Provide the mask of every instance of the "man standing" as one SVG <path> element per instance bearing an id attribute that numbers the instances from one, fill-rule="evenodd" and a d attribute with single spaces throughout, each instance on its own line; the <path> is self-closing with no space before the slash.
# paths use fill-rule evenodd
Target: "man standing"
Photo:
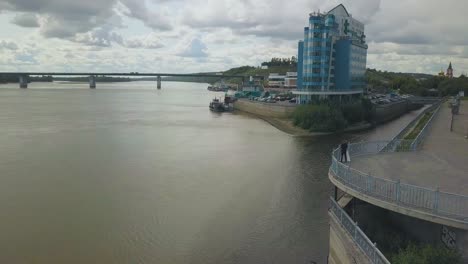
<path id="1" fill-rule="evenodd" d="M 344 162 L 345 162 L 349 161 L 347 159 L 347 154 L 348 144 L 345 140 L 340 146 L 341 154 L 341 159 L 340 157 L 341 162 L 343 162 L 343 158 L 344 158 Z"/>

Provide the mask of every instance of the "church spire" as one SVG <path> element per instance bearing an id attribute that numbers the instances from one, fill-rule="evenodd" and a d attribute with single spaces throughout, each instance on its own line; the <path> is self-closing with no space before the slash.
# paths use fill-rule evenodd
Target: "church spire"
<path id="1" fill-rule="evenodd" d="M 453 78 L 453 71 L 451 62 L 450 62 L 446 72 L 446 77 L 451 78 Z"/>

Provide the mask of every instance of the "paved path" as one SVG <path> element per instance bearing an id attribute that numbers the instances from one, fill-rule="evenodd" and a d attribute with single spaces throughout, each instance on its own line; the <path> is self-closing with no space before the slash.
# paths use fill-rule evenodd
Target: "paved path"
<path id="1" fill-rule="evenodd" d="M 389 153 L 363 157 L 353 159 L 351 166 L 363 172 L 370 172 L 373 176 L 396 180 L 400 179 L 402 182 L 435 189 L 440 186 L 440 190 L 453 193 L 468 195 L 468 139 L 464 139 L 464 134 L 458 131 L 450 132 L 451 111 L 446 104 L 443 104 L 439 112 L 436 116 L 428 135 L 423 143 L 422 150 L 415 152 L 407 152 Z M 468 102 L 463 100 L 460 110 L 460 114 L 455 120 L 454 127 L 460 128 L 468 125 Z"/>
<path id="2" fill-rule="evenodd" d="M 424 106 L 423 108 L 409 112 L 396 119 L 381 125 L 376 126 L 373 130 L 369 131 L 365 131 L 360 133 L 356 133 L 354 138 L 351 140 L 352 142 L 361 141 L 380 141 L 391 140 L 405 127 L 414 119 L 416 118 L 419 113 L 425 110 L 428 106 Z"/>

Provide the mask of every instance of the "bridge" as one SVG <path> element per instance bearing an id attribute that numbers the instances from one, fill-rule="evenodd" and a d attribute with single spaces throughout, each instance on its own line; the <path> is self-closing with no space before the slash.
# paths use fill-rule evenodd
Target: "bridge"
<path id="1" fill-rule="evenodd" d="M 123 73 L 110 72 L 106 73 L 80 72 L 0 72 L 0 75 L 14 76 L 18 76 L 19 84 L 20 88 L 28 88 L 29 76 L 89 76 L 89 87 L 92 89 L 96 88 L 96 76 L 116 76 L 121 77 L 126 76 L 157 77 L 157 89 L 161 89 L 162 77 L 193 77 L 216 78 L 238 78 L 242 79 L 242 84 L 247 79 L 251 77 L 257 79 L 262 79 L 263 81 L 264 76 L 256 76 L 234 75 L 213 74 L 193 73 L 141 73 L 137 72 Z"/>

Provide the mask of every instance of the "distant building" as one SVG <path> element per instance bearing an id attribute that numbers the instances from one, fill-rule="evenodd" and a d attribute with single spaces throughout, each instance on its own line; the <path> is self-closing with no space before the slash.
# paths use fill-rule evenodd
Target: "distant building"
<path id="1" fill-rule="evenodd" d="M 453 78 L 453 71 L 451 62 L 450 62 L 446 72 L 446 77 L 451 78 Z"/>
<path id="2" fill-rule="evenodd" d="M 262 64 L 261 69 L 268 69 L 268 65 L 263 65 Z"/>
<path id="3" fill-rule="evenodd" d="M 277 73 L 270 73 L 268 77 L 268 88 L 283 88 L 285 80 L 286 75 L 281 75 Z"/>
<path id="4" fill-rule="evenodd" d="M 287 89 L 291 90 L 292 89 L 296 89 L 297 87 L 297 72 L 287 72 L 286 75 L 281 75 L 277 73 L 270 73 L 268 77 L 268 81 L 267 88 L 270 90 L 283 91 L 287 91 Z"/>
<path id="5" fill-rule="evenodd" d="M 306 103 L 313 98 L 348 95 L 361 95 L 366 87 L 365 78 L 367 50 L 366 37 L 364 33 L 364 24 L 355 19 L 349 14 L 344 6 L 341 4 L 326 13 L 314 12 L 309 15 L 309 26 L 304 28 L 304 41 L 298 42 L 298 90 L 294 93 L 298 95 L 298 103 Z"/>
<path id="6" fill-rule="evenodd" d="M 284 80 L 284 88 L 289 89 L 296 89 L 297 87 L 297 72 L 287 72 L 285 77 Z"/>
<path id="7" fill-rule="evenodd" d="M 254 79 L 253 76 L 249 76 L 249 81 L 244 83 L 242 87 L 242 91 L 247 92 L 259 92 L 263 90 L 262 81 L 259 79 Z"/>

